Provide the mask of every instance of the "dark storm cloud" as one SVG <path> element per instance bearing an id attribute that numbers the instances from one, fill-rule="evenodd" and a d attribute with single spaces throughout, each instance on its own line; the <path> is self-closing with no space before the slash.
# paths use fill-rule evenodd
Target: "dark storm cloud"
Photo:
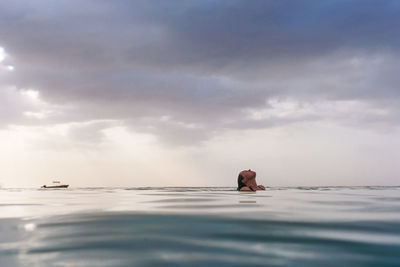
<path id="1" fill-rule="evenodd" d="M 232 127 L 236 129 L 238 120 L 248 127 L 260 128 L 279 124 L 280 119 L 255 122 L 247 119 L 242 111 L 247 108 L 265 108 L 266 99 L 274 97 L 287 97 L 313 101 L 330 99 L 367 101 L 379 106 L 391 99 L 394 107 L 398 104 L 400 79 L 398 63 L 400 42 L 400 3 L 396 1 L 233 1 L 4 1 L 0 3 L 0 46 L 4 47 L 9 55 L 8 61 L 16 66 L 16 71 L 7 77 L 1 76 L 4 84 L 15 85 L 19 88 L 34 88 L 40 91 L 44 100 L 52 104 L 73 107 L 68 114 L 63 114 L 49 122 L 83 121 L 101 119 L 123 120 L 137 130 L 152 132 L 170 140 L 182 141 L 208 138 L 214 131 Z M 158 119 L 167 116 L 168 120 Z M 390 112 L 399 112 L 395 108 Z"/>

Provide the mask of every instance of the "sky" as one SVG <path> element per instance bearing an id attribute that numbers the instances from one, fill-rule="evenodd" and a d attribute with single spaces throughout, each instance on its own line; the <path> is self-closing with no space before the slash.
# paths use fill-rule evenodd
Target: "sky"
<path id="1" fill-rule="evenodd" d="M 0 2 L 0 187 L 36 187 L 58 179 L 72 187 L 101 186 L 235 186 L 238 172 L 249 168 L 257 171 L 257 182 L 268 186 L 311 186 L 400 185 L 400 63 L 400 2 L 395 0 L 325 1 L 256 0 L 180 1 L 149 0 L 143 1 L 12 0 Z"/>

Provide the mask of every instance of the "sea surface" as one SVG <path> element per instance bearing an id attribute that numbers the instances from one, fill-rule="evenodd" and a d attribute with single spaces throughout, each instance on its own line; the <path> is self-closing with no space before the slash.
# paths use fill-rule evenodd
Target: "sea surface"
<path id="1" fill-rule="evenodd" d="M 255 193 L 239 193 L 233 188 L 168 188 L 81 188 L 59 189 L 0 189 L 0 266 L 218 266 L 400 266 L 400 187 L 275 187 Z"/>

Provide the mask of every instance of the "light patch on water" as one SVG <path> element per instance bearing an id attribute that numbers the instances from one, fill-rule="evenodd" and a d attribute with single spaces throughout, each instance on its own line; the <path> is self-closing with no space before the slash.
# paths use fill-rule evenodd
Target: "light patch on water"
<path id="1" fill-rule="evenodd" d="M 33 223 L 28 223 L 24 225 L 24 229 L 29 232 L 31 232 L 35 230 L 36 229 L 36 225 Z"/>
<path id="2" fill-rule="evenodd" d="M 5 51 L 3 47 L 0 47 L 0 62 L 1 62 L 5 59 L 6 55 Z"/>

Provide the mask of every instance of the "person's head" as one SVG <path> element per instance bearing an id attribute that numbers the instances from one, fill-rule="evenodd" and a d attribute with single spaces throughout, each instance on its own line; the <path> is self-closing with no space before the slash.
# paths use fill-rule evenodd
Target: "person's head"
<path id="1" fill-rule="evenodd" d="M 246 184 L 246 186 L 255 186 L 257 185 L 256 180 L 256 172 L 251 170 L 252 169 L 249 169 L 244 171 L 243 170 L 242 175 L 245 177 L 244 184 Z"/>
<path id="2" fill-rule="evenodd" d="M 250 169 L 246 170 L 244 170 L 240 172 L 239 176 L 243 177 L 243 183 L 247 183 L 247 181 L 254 180 L 256 176 L 256 173 Z"/>
<path id="3" fill-rule="evenodd" d="M 248 179 L 252 179 L 256 177 L 256 172 L 250 169 L 246 170 L 245 170 L 241 172 L 242 175 Z"/>

